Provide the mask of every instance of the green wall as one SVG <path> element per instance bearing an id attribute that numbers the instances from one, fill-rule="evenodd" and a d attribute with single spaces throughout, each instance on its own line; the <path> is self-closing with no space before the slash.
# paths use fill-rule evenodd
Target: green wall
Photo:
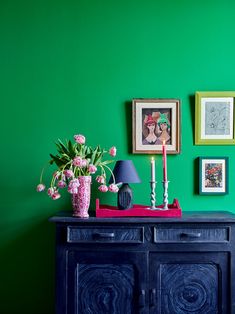
<path id="1" fill-rule="evenodd" d="M 53 314 L 54 280 L 54 226 L 46 220 L 58 210 L 71 209 L 68 195 L 55 202 L 35 191 L 41 169 L 55 149 L 54 140 L 70 138 L 77 133 L 85 134 L 90 145 L 99 144 L 104 147 L 117 146 L 119 159 L 133 159 L 143 183 L 134 186 L 135 203 L 147 203 L 149 199 L 149 155 L 131 155 L 131 98 L 180 98 L 182 102 L 182 154 L 168 157 L 169 199 L 178 198 L 183 210 L 235 210 L 234 178 L 235 166 L 233 146 L 194 146 L 194 91 L 235 90 L 234 70 L 235 66 L 235 50 L 234 1 L 200 0 L 196 1 L 176 0 L 161 1 L 153 0 L 104 0 L 98 1 L 76 0 L 12 0 L 0 1 L 0 92 L 1 114 L 1 190 L 0 246 L 1 252 L 0 265 L 0 314 Z M 226 156 L 230 158 L 230 191 L 228 196 L 201 196 L 197 194 L 198 177 L 197 156 Z M 102 202 L 114 203 L 116 195 L 99 195 Z M 158 173 L 161 173 L 161 155 L 156 157 Z M 156 193 L 162 194 L 160 184 Z M 92 202 L 98 194 L 94 190 Z M 158 182 L 163 179 L 158 174 Z"/>

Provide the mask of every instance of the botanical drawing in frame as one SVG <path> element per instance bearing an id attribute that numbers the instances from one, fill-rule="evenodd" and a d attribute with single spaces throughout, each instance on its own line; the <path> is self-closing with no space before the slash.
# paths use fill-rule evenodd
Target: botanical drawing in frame
<path id="1" fill-rule="evenodd" d="M 169 154 L 180 154 L 180 99 L 132 99 L 132 139 L 133 153 L 148 154 L 162 154 L 162 145 L 165 140 L 167 152 Z"/>
<path id="2" fill-rule="evenodd" d="M 227 92 L 196 92 L 195 99 L 195 145 L 235 145 L 234 124 L 234 109 L 235 91 Z"/>
<path id="3" fill-rule="evenodd" d="M 199 157 L 199 194 L 210 195 L 223 195 L 228 193 L 228 157 Z"/>

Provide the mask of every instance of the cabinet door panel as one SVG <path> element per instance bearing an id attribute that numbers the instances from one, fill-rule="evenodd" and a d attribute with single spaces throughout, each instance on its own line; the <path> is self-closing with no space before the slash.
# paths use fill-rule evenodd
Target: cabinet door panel
<path id="1" fill-rule="evenodd" d="M 228 307 L 228 275 L 227 271 L 228 267 L 228 253 L 214 253 L 203 252 L 199 253 L 151 253 L 150 267 L 151 271 L 150 276 L 150 298 L 153 304 L 150 308 L 150 313 L 163 314 L 215 314 L 230 313 Z M 154 296 L 152 292 L 157 291 Z"/>
<path id="2" fill-rule="evenodd" d="M 68 314 L 124 314 L 146 313 L 146 301 L 145 291 L 146 275 L 146 257 L 144 253 L 102 252 L 82 252 L 70 251 L 67 256 L 68 266 L 67 268 L 68 272 L 67 277 L 68 291 L 67 295 L 68 305 L 67 303 Z"/>

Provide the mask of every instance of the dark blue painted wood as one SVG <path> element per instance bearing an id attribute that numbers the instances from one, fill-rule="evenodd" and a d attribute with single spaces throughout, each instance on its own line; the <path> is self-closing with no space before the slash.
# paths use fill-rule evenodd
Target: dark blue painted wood
<path id="1" fill-rule="evenodd" d="M 155 302 L 160 310 L 159 312 L 152 306 L 150 313 L 179 314 L 191 313 L 204 314 L 217 314 L 230 313 L 229 306 L 229 275 L 228 271 L 229 259 L 229 253 L 225 252 L 214 253 L 210 252 L 205 253 L 203 252 L 190 252 L 182 253 L 151 253 L 150 266 L 152 270 L 152 275 L 150 279 L 150 287 L 155 288 L 157 282 L 157 288 L 158 294 Z"/>
<path id="2" fill-rule="evenodd" d="M 161 222 L 165 223 L 166 222 L 195 222 L 193 223 L 200 222 L 220 222 L 218 223 L 227 222 L 235 222 L 235 214 L 228 211 L 187 211 L 182 213 L 182 217 L 171 218 L 163 217 L 165 218 L 149 217 L 143 217 L 139 218 L 135 217 L 107 218 L 100 218 L 92 217 L 92 215 L 95 215 L 95 211 L 90 211 L 89 213 L 91 217 L 87 220 L 90 222 L 99 222 L 108 223 L 112 222 L 117 223 L 122 223 L 122 222 L 126 223 L 131 222 L 136 223 L 140 221 L 144 223 Z M 74 222 L 78 223 L 80 222 L 84 223 L 85 219 L 74 217 L 72 211 L 60 211 L 57 215 L 50 218 L 50 221 L 59 222 Z"/>
<path id="3" fill-rule="evenodd" d="M 75 250 L 67 252 L 67 278 L 68 287 L 67 291 L 68 303 L 68 313 L 82 314 L 99 313 L 111 313 L 115 314 L 124 313 L 128 314 L 141 313 L 141 308 L 144 308 L 142 293 L 145 289 L 146 274 L 142 272 L 143 262 L 146 258 L 146 254 L 133 252 L 129 253 L 115 252 L 110 251 L 107 260 L 107 253 L 100 251 L 95 254 L 92 252 L 81 252 Z"/>
<path id="4" fill-rule="evenodd" d="M 56 239 L 56 270 L 56 314 L 76 314 L 80 313 L 93 314 L 179 314 L 235 314 L 235 267 L 234 263 L 235 247 L 235 215 L 226 212 L 190 213 L 185 213 L 182 218 L 110 218 L 97 218 L 81 219 L 72 217 L 71 212 L 57 214 L 49 220 L 56 223 L 57 234 Z"/>
<path id="5" fill-rule="evenodd" d="M 115 227 L 107 228 L 98 227 L 94 228 L 94 226 L 88 227 L 68 226 L 67 231 L 67 236 L 68 242 L 75 243 L 91 243 L 98 242 L 105 243 L 109 242 L 122 243 L 142 243 L 143 241 L 144 228 L 142 227 L 133 228 L 129 227 L 128 228 L 122 227 Z"/>

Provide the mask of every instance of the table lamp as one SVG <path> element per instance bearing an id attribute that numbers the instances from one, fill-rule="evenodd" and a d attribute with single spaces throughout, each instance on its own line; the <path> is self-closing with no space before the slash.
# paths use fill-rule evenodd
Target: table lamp
<path id="1" fill-rule="evenodd" d="M 118 198 L 117 202 L 119 210 L 120 209 L 125 209 L 132 208 L 133 206 L 133 199 L 132 190 L 129 185 L 128 183 L 140 183 L 141 181 L 137 173 L 133 163 L 132 160 L 120 160 L 118 161 L 117 161 L 113 170 L 113 172 L 115 179 L 116 184 L 121 183 L 122 183 L 122 185 L 119 189 L 118 194 Z M 113 179 L 112 175 L 108 183 L 113 183 Z"/>

